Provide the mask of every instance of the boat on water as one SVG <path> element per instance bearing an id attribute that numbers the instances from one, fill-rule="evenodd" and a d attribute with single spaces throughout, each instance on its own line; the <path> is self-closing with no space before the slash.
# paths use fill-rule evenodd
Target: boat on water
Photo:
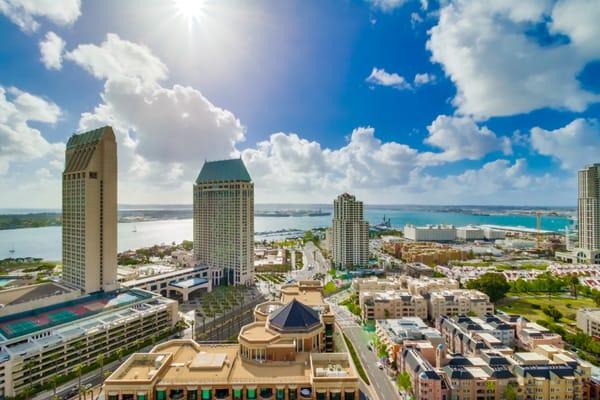
<path id="1" fill-rule="evenodd" d="M 137 226 L 134 226 L 133 230 L 131 231 L 135 233 L 137 232 Z"/>
<path id="2" fill-rule="evenodd" d="M 386 218 L 385 213 L 382 220 L 379 224 L 378 224 L 372 227 L 373 230 L 381 231 L 385 231 L 391 229 L 392 227 L 390 218 Z"/>

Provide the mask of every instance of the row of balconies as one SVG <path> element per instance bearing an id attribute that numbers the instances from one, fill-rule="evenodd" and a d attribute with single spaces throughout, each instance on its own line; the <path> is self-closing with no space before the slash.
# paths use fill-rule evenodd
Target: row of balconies
<path id="1" fill-rule="evenodd" d="M 133 338 L 133 340 L 154 334 L 170 327 L 166 320 L 162 319 L 162 324 L 153 324 L 150 329 L 140 331 L 146 335 L 140 335 L 132 336 L 124 335 L 120 340 L 107 340 L 105 346 L 98 346 L 82 348 L 75 346 L 71 342 L 67 349 L 61 347 L 65 352 L 60 356 L 60 348 L 55 351 L 50 352 L 50 354 L 59 355 L 58 359 L 52 358 L 50 362 L 44 363 L 48 358 L 42 356 L 42 362 L 36 366 L 28 366 L 27 370 L 21 369 L 14 374 L 14 387 L 17 392 L 25 385 L 33 385 L 46 382 L 49 378 L 57 373 L 62 373 L 66 374 L 74 371 L 76 366 L 80 364 L 86 365 L 95 362 L 96 358 L 101 352 L 107 355 L 111 355 L 124 344 L 131 343 Z M 39 357 L 32 357 L 32 361 Z M 74 358 L 77 354 L 80 357 Z"/>

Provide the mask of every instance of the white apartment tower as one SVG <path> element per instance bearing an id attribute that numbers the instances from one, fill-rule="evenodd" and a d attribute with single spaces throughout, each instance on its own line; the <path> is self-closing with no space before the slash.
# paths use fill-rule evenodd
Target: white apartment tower
<path id="1" fill-rule="evenodd" d="M 363 219 L 363 202 L 356 200 L 355 196 L 345 193 L 337 197 L 334 201 L 334 209 L 332 233 L 332 253 L 334 266 L 338 268 L 346 268 L 356 266 L 366 266 L 368 263 L 369 223 Z"/>
<path id="2" fill-rule="evenodd" d="M 578 172 L 578 205 L 579 245 L 577 257 L 580 261 L 584 260 L 596 263 L 600 262 L 600 164 L 593 164 L 587 166 Z"/>
<path id="3" fill-rule="evenodd" d="M 71 136 L 66 146 L 65 167 L 62 178 L 62 234 L 63 280 L 87 293 L 116 290 L 117 252 L 117 147 L 114 133 L 110 125 L 95 130 Z"/>
<path id="4" fill-rule="evenodd" d="M 205 162 L 193 187 L 194 205 L 193 239 L 194 257 L 198 263 L 213 268 L 213 284 L 217 284 L 222 277 L 227 284 L 241 285 L 251 283 L 254 275 L 253 257 L 254 253 L 254 184 L 241 158 L 217 161 Z"/>

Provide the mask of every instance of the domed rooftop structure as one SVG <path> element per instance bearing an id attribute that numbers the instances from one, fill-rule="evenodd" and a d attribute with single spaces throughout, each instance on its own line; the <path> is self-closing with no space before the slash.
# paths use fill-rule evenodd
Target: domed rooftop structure
<path id="1" fill-rule="evenodd" d="M 287 332 L 298 332 L 309 331 L 321 325 L 321 321 L 317 312 L 308 306 L 294 299 L 278 310 L 272 313 L 269 319 L 270 327 L 274 328 L 284 333 Z"/>

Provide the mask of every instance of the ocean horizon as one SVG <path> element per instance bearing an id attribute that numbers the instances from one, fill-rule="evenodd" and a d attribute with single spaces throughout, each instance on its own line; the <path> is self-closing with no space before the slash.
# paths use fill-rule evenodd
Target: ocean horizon
<path id="1" fill-rule="evenodd" d="M 365 205 L 365 219 L 372 225 L 380 224 L 384 218 L 389 219 L 393 227 L 401 229 L 404 225 L 451 224 L 456 226 L 473 225 L 495 225 L 532 228 L 536 228 L 536 217 L 532 211 L 542 209 L 525 207 L 461 206 L 373 206 Z M 118 222 L 118 251 L 122 251 L 155 245 L 192 240 L 193 227 L 190 208 L 174 209 L 180 216 L 183 209 L 184 218 Z M 38 257 L 50 260 L 59 260 L 61 256 L 61 226 L 50 226 L 46 227 L 0 230 L 0 258 L 12 257 Z M 272 240 L 298 236 L 304 231 L 316 228 L 323 228 L 331 225 L 331 215 L 302 215 L 281 217 L 255 216 L 255 240 Z M 572 213 L 574 209 L 564 208 L 545 208 L 548 212 L 557 211 L 561 214 L 543 215 L 540 228 L 547 231 L 560 232 L 572 224 Z M 266 205 L 256 204 L 255 211 L 303 210 L 310 211 L 331 211 L 332 206 L 323 204 L 290 204 Z M 174 210 L 162 207 L 158 208 L 144 208 L 141 210 Z M 128 212 L 133 210 L 120 208 L 120 211 Z M 9 250 L 15 250 L 12 255 Z"/>
<path id="2" fill-rule="evenodd" d="M 432 204 L 428 205 L 418 204 L 373 204 L 365 203 L 365 209 L 443 209 L 451 209 L 455 208 L 464 209 L 479 209 L 503 211 L 518 210 L 554 210 L 566 212 L 576 212 L 576 205 L 570 206 L 552 206 L 546 205 L 542 206 L 524 205 L 488 205 L 466 204 Z M 311 210 L 318 209 L 333 210 L 333 203 L 255 203 L 255 208 L 261 211 L 289 209 L 302 209 Z M 191 210 L 194 206 L 191 204 L 118 204 L 118 211 L 149 210 Z M 0 215 L 24 214 L 37 213 L 61 213 L 61 208 L 52 207 L 48 208 L 12 208 L 0 208 Z"/>

